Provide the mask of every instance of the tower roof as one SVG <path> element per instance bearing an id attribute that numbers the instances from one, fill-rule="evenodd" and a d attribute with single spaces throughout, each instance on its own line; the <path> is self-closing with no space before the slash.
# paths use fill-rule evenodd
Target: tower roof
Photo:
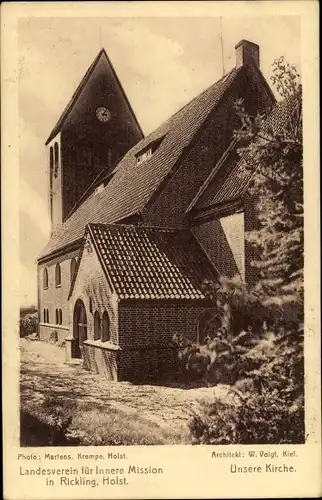
<path id="1" fill-rule="evenodd" d="M 117 83 L 122 92 L 123 96 L 136 123 L 143 137 L 144 136 L 143 132 L 139 124 L 128 99 L 126 95 L 118 77 L 110 60 L 107 55 L 105 49 L 101 49 L 96 57 L 92 63 L 89 67 L 81 81 L 64 110 L 50 134 L 46 141 L 46 145 L 58 134 L 73 108 L 94 71 L 99 61 L 103 58 L 105 58 L 107 64 L 108 64 Z"/>

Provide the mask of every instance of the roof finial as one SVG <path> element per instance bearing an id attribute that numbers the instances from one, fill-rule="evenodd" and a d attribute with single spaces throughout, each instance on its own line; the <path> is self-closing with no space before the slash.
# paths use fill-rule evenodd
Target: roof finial
<path id="1" fill-rule="evenodd" d="M 223 21 L 221 16 L 220 19 L 220 26 L 221 24 L 220 35 L 221 51 L 222 61 L 222 65 L 223 77 L 225 73 L 224 59 L 224 55 L 223 38 Z"/>

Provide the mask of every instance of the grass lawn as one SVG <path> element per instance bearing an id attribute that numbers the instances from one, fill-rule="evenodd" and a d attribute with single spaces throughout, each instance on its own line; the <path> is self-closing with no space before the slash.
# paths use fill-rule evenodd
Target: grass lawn
<path id="1" fill-rule="evenodd" d="M 64 363 L 64 348 L 36 340 L 25 338 L 21 341 L 21 446 L 62 445 L 106 445 L 139 444 L 143 445 L 162 444 L 179 444 L 190 443 L 189 429 L 188 425 L 193 415 L 200 411 L 202 403 L 213 400 L 215 396 L 225 399 L 229 397 L 229 387 L 220 385 L 210 388 L 194 388 L 190 389 L 152 385 L 137 385 L 127 382 L 113 382 L 84 370 L 81 365 L 68 365 Z"/>

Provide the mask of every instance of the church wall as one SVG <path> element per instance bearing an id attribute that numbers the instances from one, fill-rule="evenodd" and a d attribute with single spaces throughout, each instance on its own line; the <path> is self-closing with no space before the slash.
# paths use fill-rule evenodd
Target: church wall
<path id="1" fill-rule="evenodd" d="M 71 338 L 73 334 L 73 313 L 76 301 L 80 298 L 83 302 L 85 307 L 87 320 L 87 339 L 83 345 L 83 355 L 84 367 L 88 370 L 102 375 L 112 380 L 117 380 L 118 329 L 118 300 L 116 295 L 110 288 L 96 252 L 88 235 L 88 239 L 84 249 L 69 305 L 71 322 Z M 102 330 L 102 319 L 104 311 L 108 313 L 110 329 L 110 341 L 102 341 L 102 338 L 96 340 L 94 333 L 94 315 L 96 311 L 100 314 L 100 330 Z"/>
<path id="2" fill-rule="evenodd" d="M 196 194 L 198 190 L 211 172 L 231 141 L 231 133 L 229 129 L 229 119 L 230 111 L 234 99 L 232 97 L 226 100 L 225 105 L 217 109 L 207 127 L 205 127 L 201 136 L 196 142 L 192 150 L 179 167 L 166 182 L 163 189 L 147 207 L 143 214 L 144 221 L 148 224 L 170 227 L 181 227 L 187 224 L 185 214 L 186 210 Z"/>
<path id="3" fill-rule="evenodd" d="M 239 213 L 216 219 L 210 220 L 196 226 L 192 227 L 192 231 L 201 246 L 221 276 L 231 278 L 238 275 L 245 281 L 245 230 L 244 213 Z"/>
<path id="4" fill-rule="evenodd" d="M 259 274 L 252 264 L 252 261 L 259 258 L 259 250 L 249 243 L 247 239 L 247 233 L 252 231 L 258 228 L 259 223 L 257 219 L 255 210 L 256 198 L 245 195 L 242 201 L 243 208 L 243 212 L 215 218 L 193 225 L 191 229 L 194 235 L 205 252 L 221 276 L 232 278 L 237 275 L 249 285 L 255 284 L 259 279 Z"/>
<path id="5" fill-rule="evenodd" d="M 233 106 L 237 98 L 244 98 L 245 108 L 252 114 L 256 114 L 257 110 L 263 111 L 264 107 L 271 104 L 271 100 L 261 82 L 257 80 L 255 74 L 250 79 L 248 72 L 244 71 L 230 88 L 228 93 L 223 98 L 222 102 L 210 116 L 195 137 L 195 143 L 187 156 L 182 159 L 179 167 L 171 172 L 165 181 L 159 193 L 149 202 L 142 215 L 145 223 L 151 225 L 157 225 L 169 227 L 180 227 L 187 226 L 186 211 L 200 188 L 212 171 L 230 144 L 233 138 L 233 132 L 240 124 Z"/>
<path id="6" fill-rule="evenodd" d="M 197 325 L 200 314 L 207 308 L 207 304 L 193 301 L 136 301 L 121 301 L 119 307 L 119 335 L 121 351 L 119 352 L 118 373 L 119 380 L 154 380 L 170 375 L 174 375 L 176 368 L 176 355 L 170 344 L 174 333 L 181 334 L 195 343 L 197 339 Z"/>
<path id="7" fill-rule="evenodd" d="M 88 245 L 90 238 L 88 235 L 82 256 L 72 294 L 69 301 L 69 312 L 72 324 L 73 313 L 75 304 L 78 299 L 82 300 L 85 306 L 87 319 L 87 339 L 94 341 L 94 316 L 95 310 L 99 312 L 101 319 L 104 311 L 107 311 L 110 322 L 110 342 L 114 345 L 118 345 L 118 302 L 116 294 L 112 291 L 108 283 L 96 252 L 92 244 Z"/>
<path id="8" fill-rule="evenodd" d="M 69 335 L 69 315 L 68 296 L 70 288 L 71 278 L 70 271 L 71 265 L 71 261 L 73 257 L 77 259 L 79 250 L 75 250 L 55 258 L 47 262 L 38 265 L 38 279 L 39 301 L 39 315 L 40 319 L 39 326 L 39 335 L 42 340 L 49 340 L 50 335 L 53 331 L 57 332 L 59 342 L 63 340 Z M 55 272 L 56 264 L 59 264 L 61 269 L 61 286 L 56 287 L 55 282 Z M 62 325 L 56 325 L 56 309 L 62 309 Z M 48 276 L 48 288 L 44 290 L 43 281 L 45 268 L 47 268 Z M 49 323 L 44 323 L 44 309 L 48 309 L 49 315 Z"/>

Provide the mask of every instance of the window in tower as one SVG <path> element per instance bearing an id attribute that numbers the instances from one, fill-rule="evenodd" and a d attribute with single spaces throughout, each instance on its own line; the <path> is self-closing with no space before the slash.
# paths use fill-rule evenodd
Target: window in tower
<path id="1" fill-rule="evenodd" d="M 54 145 L 54 175 L 56 179 L 58 175 L 59 163 L 59 147 L 58 142 L 55 142 Z"/>
<path id="2" fill-rule="evenodd" d="M 53 222 L 53 176 L 54 160 L 54 156 L 53 147 L 50 147 L 49 153 L 50 159 L 50 170 L 49 174 L 50 178 L 50 186 L 49 190 L 50 204 L 50 214 L 51 222 Z"/>

